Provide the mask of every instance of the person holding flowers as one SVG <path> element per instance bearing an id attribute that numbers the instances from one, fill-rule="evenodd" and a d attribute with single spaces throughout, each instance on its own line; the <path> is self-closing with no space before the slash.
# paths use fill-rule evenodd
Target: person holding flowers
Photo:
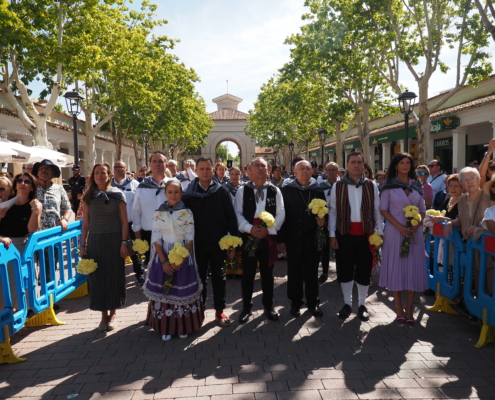
<path id="1" fill-rule="evenodd" d="M 239 319 L 240 324 L 246 323 L 251 315 L 253 290 L 257 264 L 259 262 L 263 295 L 262 300 L 265 314 L 270 321 L 277 321 L 279 316 L 273 307 L 273 289 L 274 285 L 273 266 L 278 257 L 276 236 L 285 219 L 284 202 L 279 188 L 266 181 L 267 163 L 264 158 L 255 158 L 251 163 L 251 181 L 240 187 L 237 192 L 235 200 L 235 212 L 237 217 L 238 229 L 242 236 L 244 245 L 243 252 L 243 273 L 241 282 L 243 306 Z"/>
<path id="2" fill-rule="evenodd" d="M 329 223 L 330 245 L 336 252 L 337 279 L 341 284 L 345 304 L 338 314 L 341 319 L 347 319 L 352 311 L 352 292 L 355 281 L 357 285 L 359 299 L 358 316 L 362 321 L 368 321 L 370 316 L 365 305 L 371 276 L 373 261 L 373 255 L 367 238 L 375 232 L 383 233 L 383 219 L 380 214 L 380 202 L 378 189 L 375 182 L 366 178 L 364 174 L 364 156 L 358 152 L 352 152 L 347 157 L 346 172 L 343 178 L 335 183 L 331 191 L 329 205 L 330 212 Z"/>
<path id="3" fill-rule="evenodd" d="M 414 160 L 409 153 L 398 153 L 393 158 L 387 171 L 387 179 L 382 188 L 380 206 L 381 214 L 387 221 L 384 233 L 380 281 L 379 284 L 394 292 L 396 311 L 396 320 L 401 323 L 414 324 L 413 305 L 415 292 L 423 291 L 428 287 L 427 272 L 425 265 L 425 248 L 423 232 L 421 228 L 426 210 L 421 182 L 416 180 Z M 406 291 L 406 304 L 404 308 L 402 301 L 402 291 Z"/>
<path id="4" fill-rule="evenodd" d="M 143 288 L 144 293 L 149 300 L 147 316 L 147 322 L 154 330 L 160 334 L 163 341 L 168 341 L 176 334 L 182 339 L 187 338 L 189 334 L 199 329 L 204 321 L 204 306 L 201 296 L 203 288 L 199 274 L 193 250 L 195 231 L 193 214 L 181 200 L 182 192 L 182 184 L 176 180 L 169 180 L 165 186 L 165 194 L 168 200 L 155 211 L 153 218 L 149 272 Z"/>
<path id="5" fill-rule="evenodd" d="M 215 314 L 215 319 L 221 326 L 226 327 L 230 325 L 231 320 L 223 311 L 226 306 L 226 277 L 223 269 L 225 257 L 225 253 L 219 246 L 220 239 L 227 234 L 237 236 L 238 231 L 236 217 L 229 192 L 224 186 L 213 180 L 213 166 L 211 158 L 199 157 L 196 166 L 197 177 L 193 180 L 184 193 L 183 200 L 187 208 L 192 211 L 195 222 L 195 255 L 203 287 L 203 303 L 206 304 L 207 291 L 206 287 L 208 266 L 210 266 Z M 236 254 L 233 250 L 229 256 L 233 258 Z"/>
<path id="6" fill-rule="evenodd" d="M 295 165 L 294 171 L 296 178 L 284 186 L 282 190 L 286 213 L 286 217 L 278 236 L 279 251 L 283 252 L 287 251 L 288 279 L 287 294 L 291 303 L 290 314 L 295 317 L 300 316 L 300 308 L 304 304 L 303 299 L 305 294 L 308 310 L 316 317 L 322 317 L 323 313 L 319 305 L 318 267 L 322 251 L 328 239 L 324 226 L 326 225 L 328 210 L 324 192 L 312 176 L 312 167 L 308 161 L 302 160 Z"/>
<path id="7" fill-rule="evenodd" d="M 116 326 L 116 309 L 121 307 L 126 303 L 125 258 L 129 255 L 127 246 L 128 234 L 128 228 L 126 202 L 125 196 L 120 189 L 111 186 L 111 167 L 108 163 L 98 164 L 93 167 L 88 187 L 83 197 L 83 220 L 81 240 L 80 257 L 92 259 L 97 265 L 97 269 L 88 275 L 88 285 L 90 304 L 90 309 L 101 312 L 99 331 L 114 330 Z"/>

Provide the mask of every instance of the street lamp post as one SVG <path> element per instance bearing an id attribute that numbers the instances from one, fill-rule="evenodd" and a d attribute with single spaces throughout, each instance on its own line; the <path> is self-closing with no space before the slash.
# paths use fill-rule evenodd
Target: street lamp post
<path id="1" fill-rule="evenodd" d="M 74 165 L 79 165 L 78 135 L 77 122 L 77 117 L 81 110 L 81 104 L 80 102 L 84 99 L 77 91 L 73 90 L 65 93 L 64 96 L 69 114 L 71 114 L 73 118 L 73 130 L 74 152 Z"/>
<path id="2" fill-rule="evenodd" d="M 150 140 L 150 135 L 151 137 L 150 131 L 146 130 L 143 130 L 141 133 L 143 143 L 145 147 L 145 159 L 146 159 L 145 164 L 147 167 L 148 161 L 148 148 Z"/>
<path id="3" fill-rule="evenodd" d="M 291 141 L 288 146 L 289 146 L 290 156 L 290 171 L 292 171 L 293 154 L 294 146 L 295 146 L 293 142 Z"/>
<path id="4" fill-rule="evenodd" d="M 273 152 L 274 156 L 274 165 L 277 165 L 277 160 L 278 150 L 276 150 Z"/>
<path id="5" fill-rule="evenodd" d="M 326 129 L 322 128 L 318 130 L 318 134 L 320 139 L 321 153 L 321 164 L 324 168 L 324 156 L 325 142 L 326 136 L 328 133 Z"/>
<path id="6" fill-rule="evenodd" d="M 405 124 L 404 145 L 405 153 L 409 153 L 408 136 L 409 115 L 413 110 L 414 103 L 417 96 L 414 92 L 410 92 L 406 89 L 407 90 L 398 97 L 399 105 L 401 112 L 405 117 Z"/>
<path id="7" fill-rule="evenodd" d="M 174 159 L 174 152 L 176 145 L 173 143 L 171 143 L 170 146 L 170 150 L 172 159 Z"/>

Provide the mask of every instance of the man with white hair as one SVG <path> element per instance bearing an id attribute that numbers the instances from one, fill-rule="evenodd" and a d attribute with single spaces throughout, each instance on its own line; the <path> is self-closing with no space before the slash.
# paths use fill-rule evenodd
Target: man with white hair
<path id="1" fill-rule="evenodd" d="M 136 238 L 134 231 L 132 229 L 132 209 L 136 190 L 139 185 L 138 181 L 133 179 L 132 176 L 127 176 L 126 171 L 127 173 L 126 164 L 122 161 L 116 161 L 113 166 L 113 171 L 114 175 L 111 181 L 111 185 L 121 190 L 126 198 L 126 205 L 130 239 L 134 241 Z M 141 286 L 144 284 L 144 270 L 140 262 L 137 254 L 136 253 L 131 256 L 134 271 L 138 285 Z"/>
<path id="2" fill-rule="evenodd" d="M 177 167 L 178 165 L 176 160 L 172 159 L 168 161 L 167 166 L 170 172 L 171 172 L 172 178 L 176 178 L 180 182 L 183 189 L 183 191 L 185 191 L 191 182 L 191 179 L 183 172 L 179 172 L 177 171 Z"/>

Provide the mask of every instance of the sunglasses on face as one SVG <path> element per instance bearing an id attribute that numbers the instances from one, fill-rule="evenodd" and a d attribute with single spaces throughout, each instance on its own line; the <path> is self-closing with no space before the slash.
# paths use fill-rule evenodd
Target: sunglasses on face
<path id="1" fill-rule="evenodd" d="M 15 183 L 28 185 L 32 184 L 32 181 L 27 179 L 25 180 L 24 180 L 20 178 L 19 178 L 15 181 L 17 182 Z"/>
<path id="2" fill-rule="evenodd" d="M 416 171 L 416 174 L 422 176 L 429 175 L 425 172 L 420 172 Z"/>
<path id="3" fill-rule="evenodd" d="M 490 166 L 488 167 L 490 171 L 495 171 L 495 165 Z"/>
<path id="4" fill-rule="evenodd" d="M 6 190 L 6 188 L 2 187 L 0 188 L 0 192 L 2 192 Z"/>
<path id="5" fill-rule="evenodd" d="M 430 168 L 438 166 L 435 164 L 433 165 L 428 165 L 429 169 Z"/>

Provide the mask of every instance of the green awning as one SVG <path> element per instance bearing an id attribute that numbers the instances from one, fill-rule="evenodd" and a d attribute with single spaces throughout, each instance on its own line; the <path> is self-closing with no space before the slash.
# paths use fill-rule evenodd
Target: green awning
<path id="1" fill-rule="evenodd" d="M 360 148 L 362 147 L 361 142 L 360 140 L 356 140 L 354 141 L 345 143 L 343 146 L 343 150 L 346 151 L 347 151 Z"/>

